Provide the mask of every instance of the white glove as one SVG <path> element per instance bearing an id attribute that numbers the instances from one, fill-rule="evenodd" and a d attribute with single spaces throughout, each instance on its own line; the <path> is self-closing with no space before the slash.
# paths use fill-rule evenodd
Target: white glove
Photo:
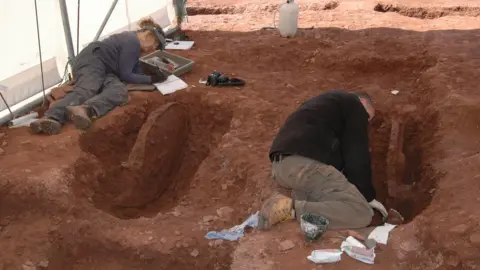
<path id="1" fill-rule="evenodd" d="M 383 204 L 379 202 L 375 199 L 374 198 L 369 204 L 372 208 L 378 210 L 383 216 L 385 219 L 388 215 L 388 213 L 386 209 Z"/>

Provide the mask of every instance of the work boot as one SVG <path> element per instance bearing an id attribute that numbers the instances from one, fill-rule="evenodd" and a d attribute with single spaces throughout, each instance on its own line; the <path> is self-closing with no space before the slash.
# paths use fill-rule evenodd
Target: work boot
<path id="1" fill-rule="evenodd" d="M 59 134 L 61 130 L 62 125 L 57 121 L 53 119 L 45 117 L 43 117 L 31 123 L 30 124 L 30 130 L 35 134 L 45 134 L 52 135 Z"/>
<path id="2" fill-rule="evenodd" d="M 77 129 L 87 130 L 91 126 L 92 122 L 91 119 L 94 115 L 93 116 L 93 111 L 91 107 L 81 105 L 79 106 L 67 106 L 66 109 L 68 113 L 69 119 L 71 119 Z"/>
<path id="3" fill-rule="evenodd" d="M 266 230 L 279 223 L 288 220 L 292 220 L 295 216 L 295 212 L 293 208 L 293 200 L 290 198 L 280 194 L 276 194 L 271 197 L 265 201 L 259 213 L 259 217 L 258 228 L 261 230 Z"/>

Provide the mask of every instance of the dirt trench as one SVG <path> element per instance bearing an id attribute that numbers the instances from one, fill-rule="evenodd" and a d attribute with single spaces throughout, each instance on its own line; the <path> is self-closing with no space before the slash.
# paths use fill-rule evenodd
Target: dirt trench
<path id="1" fill-rule="evenodd" d="M 429 205 L 436 189 L 436 183 L 439 177 L 438 173 L 434 172 L 430 163 L 429 153 L 434 146 L 434 137 L 437 123 L 438 112 L 426 110 L 422 112 L 413 105 L 406 105 L 388 113 L 379 113 L 373 122 L 370 131 L 370 136 L 373 173 L 373 180 L 377 193 L 377 199 L 384 203 L 387 209 L 393 208 L 399 211 L 405 219 L 406 224 L 411 221 Z"/>
<path id="2" fill-rule="evenodd" d="M 232 114 L 226 109 L 203 104 L 197 99 L 190 99 L 183 103 L 173 102 L 158 104 L 152 110 L 137 106 L 126 109 L 122 114 L 100 123 L 94 129 L 80 136 L 80 145 L 85 154 L 76 161 L 74 168 L 75 181 L 73 188 L 76 194 L 85 197 L 97 207 L 119 218 L 127 219 L 154 215 L 161 211 L 166 211 L 174 207 L 183 194 L 188 192 L 190 183 L 203 159 L 207 157 L 210 149 L 216 145 L 220 139 L 217 135 L 227 132 Z"/>
<path id="3" fill-rule="evenodd" d="M 480 8 L 478 7 L 459 6 L 453 7 L 428 7 L 430 8 L 422 7 L 409 7 L 401 5 L 379 3 L 374 6 L 374 11 L 381 12 L 394 12 L 404 16 L 409 17 L 423 19 L 435 19 L 447 16 L 459 16 L 476 17 L 480 16 Z"/>

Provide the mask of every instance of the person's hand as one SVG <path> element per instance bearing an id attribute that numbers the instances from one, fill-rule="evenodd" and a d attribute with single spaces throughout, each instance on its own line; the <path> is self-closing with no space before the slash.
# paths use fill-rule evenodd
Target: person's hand
<path id="1" fill-rule="evenodd" d="M 166 80 L 167 78 L 167 77 L 164 73 L 159 70 L 156 70 L 154 74 L 150 75 L 152 83 L 152 84 L 156 83 L 160 83 Z"/>
<path id="2" fill-rule="evenodd" d="M 372 207 L 372 208 L 377 210 L 381 213 L 384 218 L 387 218 L 388 214 L 388 213 L 386 209 L 383 204 L 379 202 L 375 199 L 368 204 Z"/>

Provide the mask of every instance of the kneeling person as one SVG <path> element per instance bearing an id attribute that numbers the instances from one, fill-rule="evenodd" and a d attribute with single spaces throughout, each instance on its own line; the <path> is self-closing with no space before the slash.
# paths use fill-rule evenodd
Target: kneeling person
<path id="1" fill-rule="evenodd" d="M 265 201 L 259 214 L 259 229 L 266 229 L 282 221 L 295 218 L 300 219 L 302 214 L 307 213 L 322 216 L 328 219 L 330 228 L 359 228 L 369 226 L 373 216 L 373 209 L 379 210 L 383 216 L 388 215 L 385 207 L 375 199 L 376 193 L 372 183 L 368 133 L 367 128 L 375 113 L 371 98 L 366 93 L 351 93 L 337 90 L 324 93 L 307 101 L 292 114 L 288 118 L 274 140 L 269 155 L 272 165 L 272 171 L 273 179 L 281 186 L 292 190 L 292 198 L 277 194 Z"/>

